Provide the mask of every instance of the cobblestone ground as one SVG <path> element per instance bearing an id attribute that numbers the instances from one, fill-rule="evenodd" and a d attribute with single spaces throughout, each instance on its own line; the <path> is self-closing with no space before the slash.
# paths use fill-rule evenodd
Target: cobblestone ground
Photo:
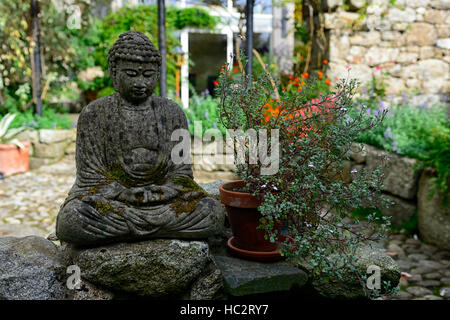
<path id="1" fill-rule="evenodd" d="M 56 217 L 60 206 L 63 202 L 75 179 L 75 164 L 73 158 L 66 158 L 51 165 L 44 166 L 36 170 L 12 176 L 0 181 L 0 236 L 17 236 L 36 235 L 45 237 L 54 232 Z M 397 295 L 385 299 L 418 299 L 433 300 L 450 299 L 450 252 L 441 250 L 433 246 L 421 242 L 417 237 L 398 234 L 391 234 L 383 244 L 388 254 L 396 260 L 402 272 L 400 286 L 401 290 Z"/>

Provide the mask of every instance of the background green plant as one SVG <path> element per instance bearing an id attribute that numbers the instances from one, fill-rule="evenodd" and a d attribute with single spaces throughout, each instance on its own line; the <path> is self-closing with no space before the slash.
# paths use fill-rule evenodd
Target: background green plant
<path id="1" fill-rule="evenodd" d="M 188 128 L 191 135 L 192 136 L 200 134 L 200 132 L 194 132 L 194 121 L 201 121 L 202 129 L 201 138 L 207 129 L 218 129 L 225 136 L 226 130 L 221 123 L 219 117 L 219 111 L 218 107 L 219 103 L 219 98 L 214 98 L 210 95 L 204 94 L 199 96 L 194 92 L 190 100 L 189 108 L 184 109 L 186 116 L 188 120 Z"/>
<path id="2" fill-rule="evenodd" d="M 75 125 L 66 115 L 58 113 L 53 109 L 48 107 L 44 107 L 42 117 L 37 115 L 30 109 L 23 112 L 19 112 L 15 113 L 16 116 L 10 126 L 12 128 L 26 127 L 37 130 L 42 129 L 68 129 L 74 127 Z"/>
<path id="3" fill-rule="evenodd" d="M 450 124 L 447 114 L 447 108 L 443 105 L 437 104 L 416 106 L 410 105 L 410 98 L 404 93 L 401 101 L 389 104 L 389 112 L 382 124 L 370 131 L 362 132 L 356 137 L 356 141 L 368 144 L 400 155 L 422 160 L 418 169 L 429 167 L 434 168 L 436 176 L 434 180 L 434 190 L 438 191 L 443 197 L 444 204 L 448 204 L 449 196 L 450 174 Z M 379 113 L 388 106 L 388 102 L 383 102 L 382 96 L 373 95 L 368 97 L 357 98 L 357 102 L 360 109 L 364 107 L 367 111 L 366 117 Z M 355 110 L 349 117 L 353 117 L 359 113 Z"/>
<path id="4" fill-rule="evenodd" d="M 7 98 L 13 98 L 21 103 L 19 110 L 22 111 L 31 98 L 31 42 L 30 0 L 20 0 L 16 1 L 0 1 L 0 39 L 2 44 L 0 48 L 0 105 L 4 108 L 0 109 L 0 115 L 8 113 L 3 109 L 9 107 L 5 102 Z M 41 8 L 41 35 L 42 61 L 44 68 L 44 81 L 52 74 L 57 74 L 45 98 L 50 100 L 61 84 L 60 77 L 76 72 L 76 57 L 80 52 L 72 44 L 75 39 L 86 31 L 91 22 L 90 7 L 90 0 L 74 0 L 69 3 L 78 6 L 81 10 L 81 30 L 71 31 L 66 24 L 69 15 L 66 9 L 69 1 L 58 1 L 58 7 L 50 0 L 39 0 Z"/>

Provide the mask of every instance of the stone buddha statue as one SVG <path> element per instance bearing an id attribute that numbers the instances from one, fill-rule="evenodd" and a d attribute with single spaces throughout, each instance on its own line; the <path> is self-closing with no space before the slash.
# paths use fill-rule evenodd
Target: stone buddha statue
<path id="1" fill-rule="evenodd" d="M 59 240 L 79 246 L 93 246 L 122 241 L 142 240 L 152 238 L 168 238 L 191 239 L 205 238 L 219 231 L 225 220 L 221 204 L 210 196 L 194 181 L 191 164 L 175 164 L 171 158 L 171 150 L 178 142 L 171 141 L 171 133 L 177 129 L 187 129 L 187 121 L 184 113 L 178 105 L 171 100 L 152 95 L 158 80 L 161 61 L 159 52 L 145 35 L 136 31 L 129 31 L 120 35 L 108 54 L 109 71 L 116 93 L 96 100 L 85 107 L 80 114 L 77 127 L 76 156 L 76 180 L 58 214 L 56 225 L 56 234 Z"/>

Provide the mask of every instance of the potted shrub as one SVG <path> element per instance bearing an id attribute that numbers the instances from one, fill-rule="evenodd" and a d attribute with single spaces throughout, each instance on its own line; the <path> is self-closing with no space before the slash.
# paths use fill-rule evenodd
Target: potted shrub
<path id="1" fill-rule="evenodd" d="M 368 216 L 369 223 L 365 229 L 357 220 L 347 223 L 353 210 L 362 207 L 379 207 L 388 204 L 388 200 L 381 197 L 382 172 L 379 168 L 372 172 L 353 172 L 355 178 L 350 182 L 345 182 L 340 179 L 348 153 L 355 138 L 361 131 L 369 130 L 383 121 L 388 110 L 383 110 L 375 115 L 369 112 L 367 106 L 357 107 L 352 99 L 357 87 L 357 80 L 341 80 L 336 85 L 336 89 L 318 97 L 311 94 L 315 89 L 315 79 L 305 79 L 305 84 L 294 92 L 285 90 L 267 73 L 257 75 L 255 79 L 244 75 L 240 77 L 230 77 L 228 67 L 223 67 L 215 93 L 220 99 L 220 119 L 225 129 L 245 132 L 252 129 L 258 132 L 258 143 L 265 143 L 264 128 L 270 142 L 266 141 L 269 156 L 279 151 L 278 157 L 272 157 L 272 161 L 278 161 L 278 170 L 270 174 L 264 174 L 269 157 L 258 157 L 256 162 L 250 160 L 251 148 L 249 140 L 237 139 L 246 152 L 244 159 L 236 157 L 236 172 L 242 181 L 226 183 L 220 187 L 221 200 L 226 205 L 234 238 L 245 239 L 245 233 L 253 233 L 252 226 L 257 225 L 265 240 L 276 246 L 263 245 L 263 250 L 270 250 L 269 256 L 274 256 L 273 249 L 278 248 L 278 257 L 294 258 L 307 257 L 311 268 L 311 274 L 321 276 L 332 274 L 339 278 L 339 271 L 352 264 L 353 254 L 360 243 L 376 240 L 383 236 L 389 224 L 388 217 L 379 217 L 374 214 Z M 232 211 L 239 207 L 237 215 L 248 215 L 259 221 L 243 225 L 244 218 L 235 218 Z M 239 240 L 234 247 L 247 248 L 245 254 L 254 250 L 255 243 L 243 244 Z M 252 238 L 253 242 L 261 240 L 261 234 Z M 265 252 L 256 252 L 256 259 Z M 271 144 L 278 137 L 279 144 Z M 236 248 L 230 248 L 237 253 Z"/>
<path id="2" fill-rule="evenodd" d="M 26 129 L 24 127 L 18 128 L 8 128 L 16 115 L 14 114 L 6 114 L 0 121 L 0 175 L 5 176 L 28 171 L 29 165 L 29 148 L 30 144 L 28 141 L 22 142 L 15 137 L 20 133 Z"/>

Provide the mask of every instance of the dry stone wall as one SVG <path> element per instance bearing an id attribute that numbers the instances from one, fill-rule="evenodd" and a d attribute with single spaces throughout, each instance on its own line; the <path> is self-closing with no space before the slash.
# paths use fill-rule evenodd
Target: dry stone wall
<path id="1" fill-rule="evenodd" d="M 417 92 L 423 94 L 434 94 L 439 93 L 443 96 L 450 91 L 450 0 L 398 0 L 393 3 L 389 0 L 373 0 L 369 1 L 353 0 L 327 0 L 328 12 L 324 14 L 324 26 L 329 35 L 329 75 L 332 79 L 346 77 L 349 67 L 351 77 L 357 78 L 364 84 L 371 79 L 373 74 L 380 76 L 384 73 L 388 73 L 386 93 L 398 95 L 403 92 Z"/>
<path id="2" fill-rule="evenodd" d="M 74 156 L 75 152 L 76 130 L 75 128 L 66 130 L 62 129 L 58 130 L 49 129 L 33 130 L 27 130 L 21 133 L 18 137 L 21 140 L 31 142 L 30 155 L 30 169 L 35 169 L 43 165 L 57 161 L 66 155 L 70 155 Z"/>

